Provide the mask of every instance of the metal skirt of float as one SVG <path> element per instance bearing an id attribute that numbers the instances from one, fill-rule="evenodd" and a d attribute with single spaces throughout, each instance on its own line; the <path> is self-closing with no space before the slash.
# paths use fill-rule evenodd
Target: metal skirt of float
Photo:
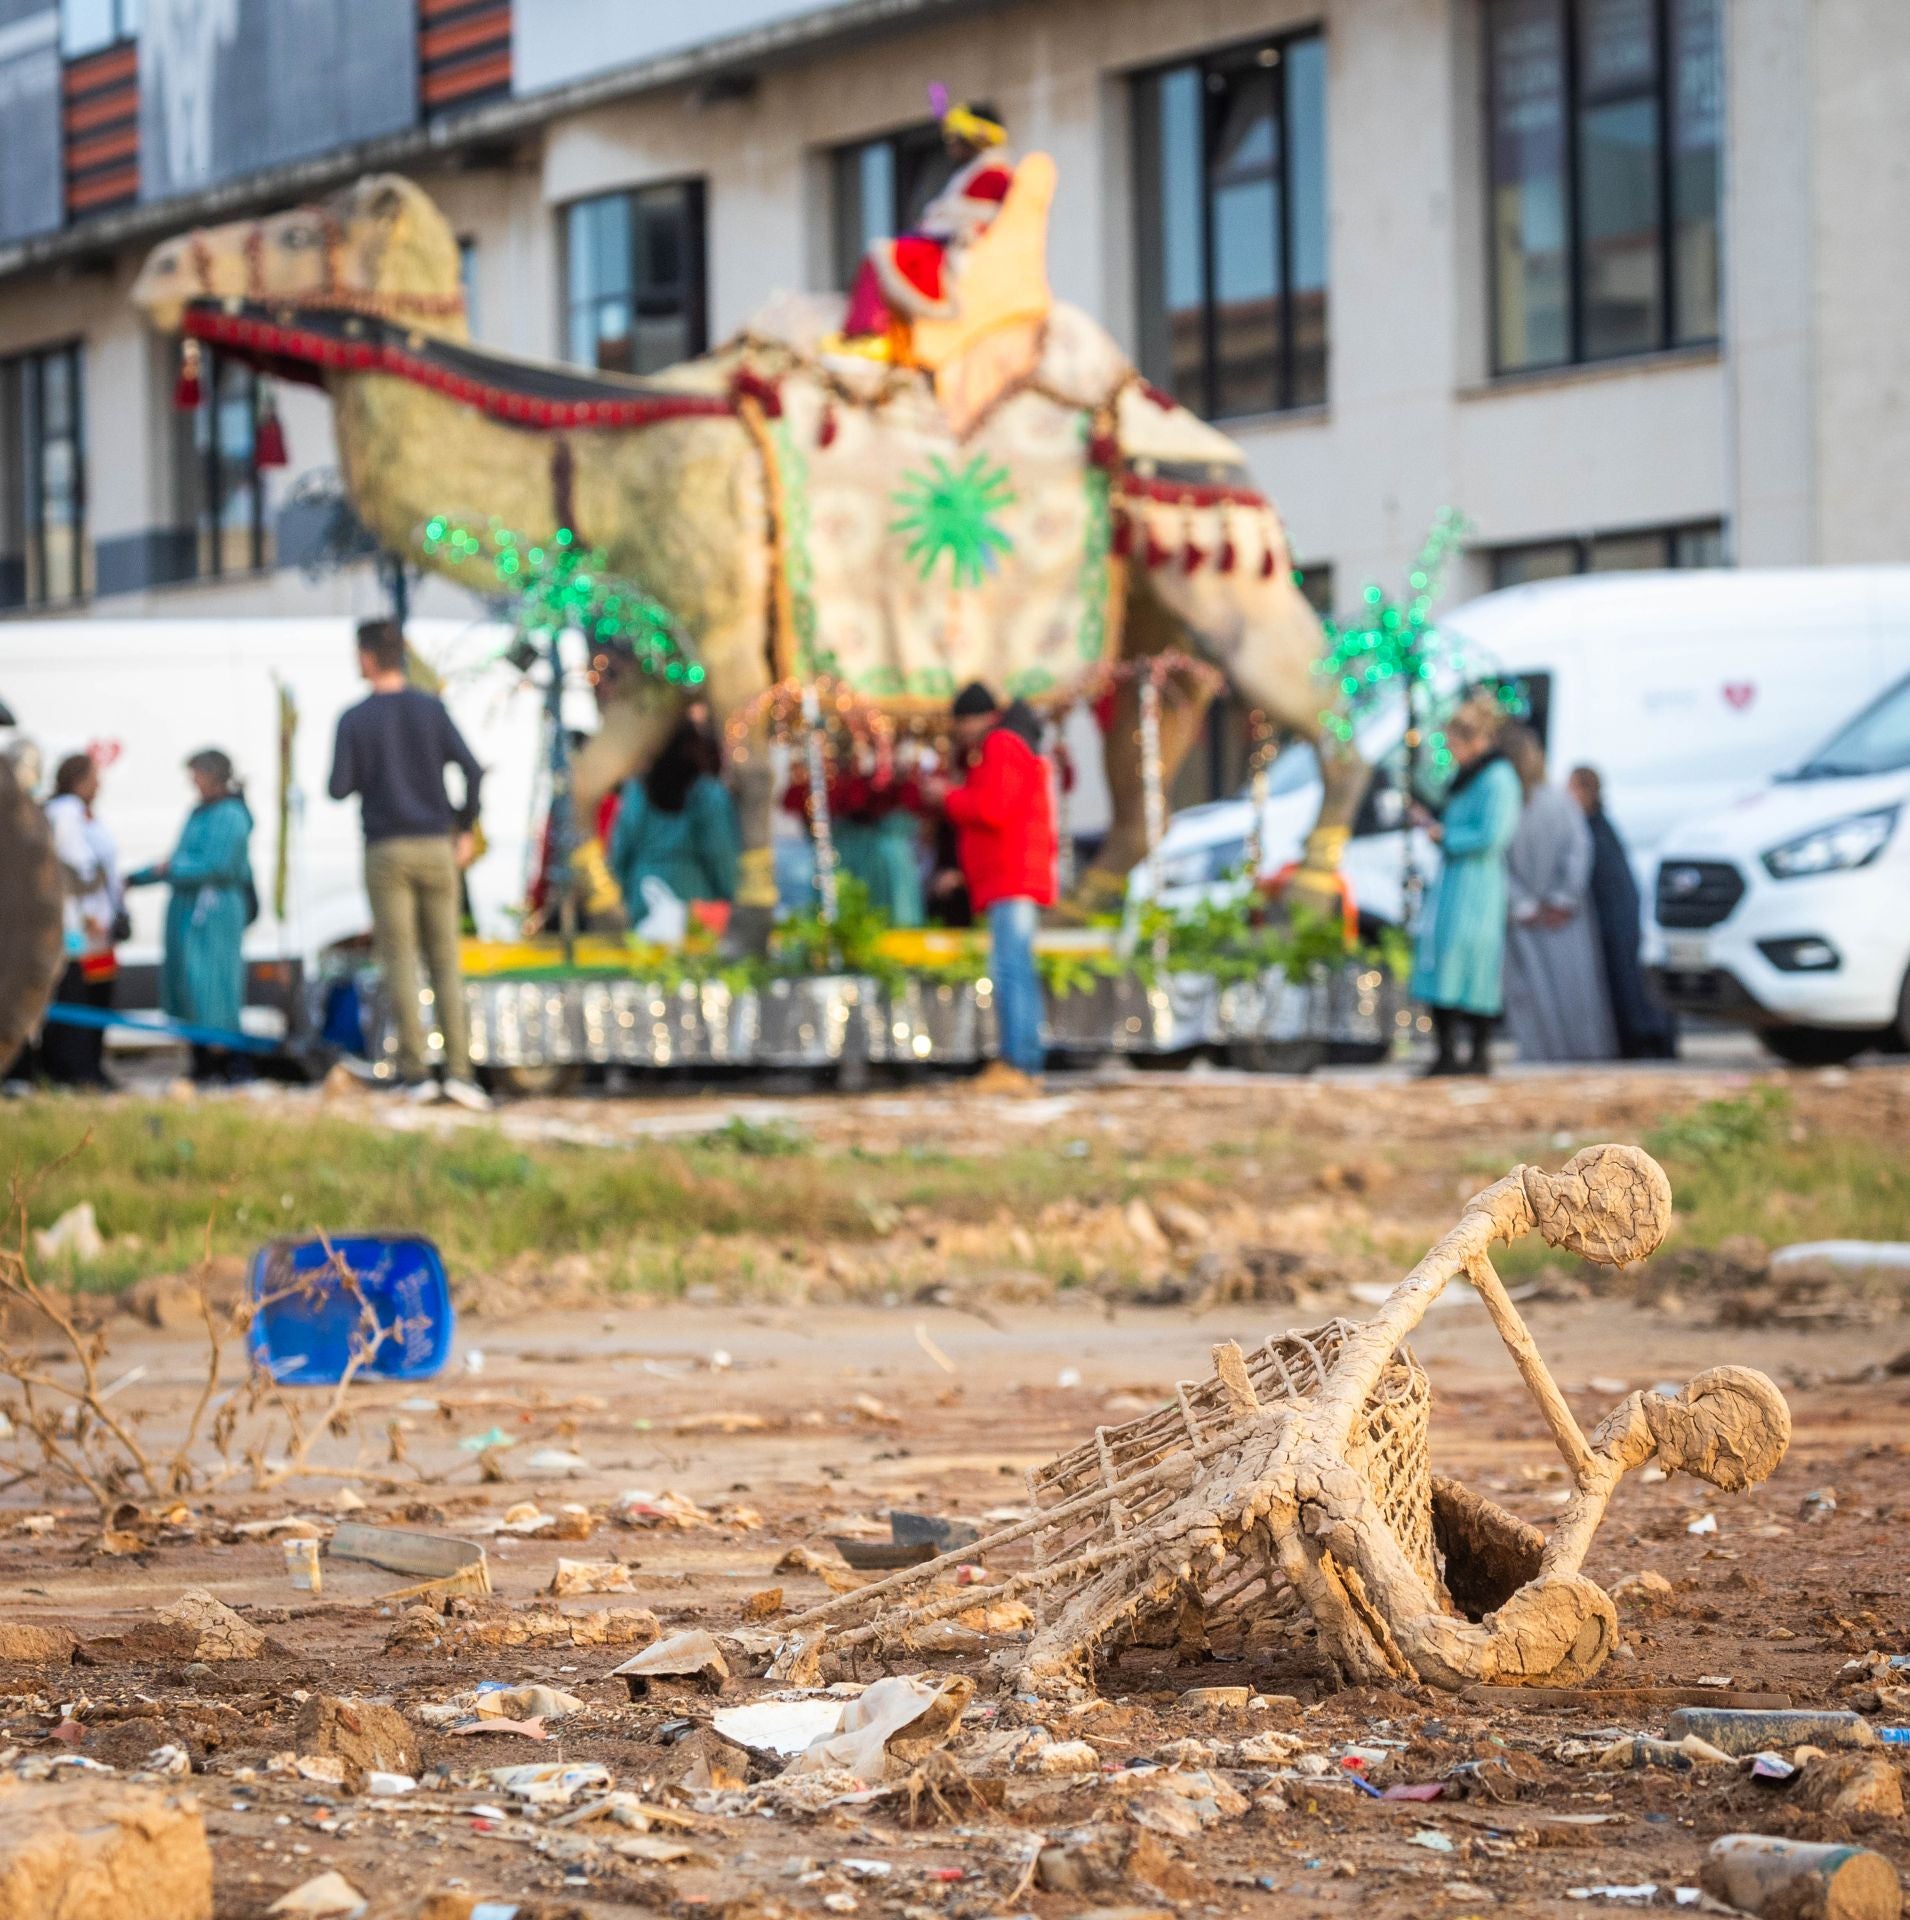
<path id="1" fill-rule="evenodd" d="M 465 983 L 473 1064 L 490 1069 L 553 1067 L 825 1069 L 849 1059 L 884 1065 L 963 1066 L 993 1057 L 997 1049 L 994 998 L 989 980 L 949 982 L 913 977 L 894 988 L 860 975 L 779 979 L 758 990 L 733 991 L 718 982 L 663 984 L 584 976 L 525 980 L 473 977 Z M 1076 1055 L 1173 1055 L 1210 1047 L 1314 1045 L 1383 1053 L 1398 1029 L 1401 1001 L 1397 984 L 1379 967 L 1318 967 L 1298 983 L 1277 972 L 1223 984 L 1204 974 L 1177 971 L 1148 982 L 1132 974 L 1103 977 L 1064 996 L 1048 995 L 1043 1029 L 1051 1050 Z M 395 1059 L 397 1034 L 371 975 L 359 982 L 368 1052 L 377 1063 Z M 442 1057 L 430 991 L 421 993 L 432 1059 Z"/>

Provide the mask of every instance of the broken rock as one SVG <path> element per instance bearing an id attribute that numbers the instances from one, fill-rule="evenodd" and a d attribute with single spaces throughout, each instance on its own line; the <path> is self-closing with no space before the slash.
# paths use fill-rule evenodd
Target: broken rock
<path id="1" fill-rule="evenodd" d="M 1896 1767 L 1881 1753 L 1819 1753 L 1805 1762 L 1790 1794 L 1799 1806 L 1813 1811 L 1847 1817 L 1861 1814 L 1900 1818 L 1905 1811 L 1901 1780 Z"/>
<path id="2" fill-rule="evenodd" d="M 204 1661 L 249 1660 L 258 1658 L 267 1647 L 267 1636 L 204 1589 L 188 1590 L 179 1600 L 156 1616 L 162 1625 L 192 1635 L 192 1657 Z"/>
<path id="3" fill-rule="evenodd" d="M 28 1623 L 0 1623 L 0 1662 L 57 1663 L 70 1661 L 78 1645 L 76 1635 L 64 1628 Z"/>
<path id="4" fill-rule="evenodd" d="M 96 1915 L 118 1920 L 212 1920 L 212 1862 L 197 1806 L 153 1789 L 93 1777 L 68 1783 L 9 1786 L 0 1792 L 0 1920 L 82 1920 Z"/>
<path id="5" fill-rule="evenodd" d="M 352 1777 L 379 1770 L 415 1775 L 420 1769 L 420 1753 L 414 1733 L 402 1715 L 391 1706 L 315 1693 L 302 1704 L 296 1724 L 296 1739 L 300 1754 L 333 1756 L 343 1761 Z"/>
<path id="6" fill-rule="evenodd" d="M 449 1623 L 432 1615 L 419 1619 L 416 1608 L 399 1620 L 384 1644 L 387 1652 L 430 1650 L 435 1629 L 437 1645 L 449 1655 L 522 1648 L 643 1647 L 656 1640 L 660 1629 L 653 1613 L 643 1608 L 606 1609 L 584 1614 L 567 1614 L 552 1605 L 536 1605 L 499 1616 Z"/>

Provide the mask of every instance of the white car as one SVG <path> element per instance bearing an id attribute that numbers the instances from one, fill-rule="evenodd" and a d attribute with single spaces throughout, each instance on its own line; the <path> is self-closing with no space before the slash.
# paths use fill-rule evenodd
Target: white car
<path id="1" fill-rule="evenodd" d="M 1445 684 L 1487 671 L 1521 685 L 1558 781 L 1582 762 L 1601 771 L 1607 809 L 1629 849 L 1645 892 L 1670 824 L 1726 802 L 1800 756 L 1858 700 L 1889 685 L 1910 666 L 1910 566 L 1588 574 L 1494 591 L 1457 607 L 1439 621 L 1451 659 L 1439 671 Z M 1405 727 L 1404 701 L 1380 702 L 1357 736 L 1362 757 L 1388 774 L 1373 783 L 1342 862 L 1364 921 L 1400 923 L 1406 838 L 1395 786 Z M 1245 858 L 1253 810 L 1245 794 L 1176 813 L 1161 846 L 1161 898 L 1179 908 L 1214 894 Z M 1259 839 L 1263 874 L 1298 858 L 1321 801 L 1312 748 L 1294 745 L 1273 766 Z M 1421 875 L 1436 870 L 1435 850 L 1416 836 L 1411 853 Z M 1133 884 L 1137 898 L 1149 891 L 1144 867 Z"/>
<path id="2" fill-rule="evenodd" d="M 1666 999 L 1678 1009 L 1753 1025 L 1774 1053 L 1799 1065 L 1829 1064 L 1851 1058 L 1870 1045 L 1910 1045 L 1910 679 L 1905 679 L 1868 706 L 1791 773 L 1779 776 L 1734 805 L 1682 823 L 1667 836 L 1655 886 L 1657 970 Z"/>

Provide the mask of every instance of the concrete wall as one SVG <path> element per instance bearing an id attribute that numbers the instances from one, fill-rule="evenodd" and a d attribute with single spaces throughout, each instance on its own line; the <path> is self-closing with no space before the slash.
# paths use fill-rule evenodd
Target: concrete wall
<path id="1" fill-rule="evenodd" d="M 1910 297 L 1910 6 L 1903 0 L 1820 0 L 1812 10 L 1808 67 L 1815 239 L 1807 287 L 1817 341 L 1813 419 L 1816 480 L 1811 556 L 1828 562 L 1902 561 L 1910 557 Z"/>

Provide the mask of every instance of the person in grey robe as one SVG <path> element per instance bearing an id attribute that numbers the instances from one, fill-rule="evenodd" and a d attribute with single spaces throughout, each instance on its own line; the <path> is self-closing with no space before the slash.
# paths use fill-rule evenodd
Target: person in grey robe
<path id="1" fill-rule="evenodd" d="M 1543 747 L 1528 727 L 1508 727 L 1504 745 L 1525 790 L 1524 810 L 1507 854 L 1509 919 L 1504 990 L 1506 1024 L 1521 1061 L 1593 1061 L 1617 1058 L 1618 1046 L 1590 893 L 1595 848 L 1584 814 L 1565 791 L 1547 781 Z"/>

